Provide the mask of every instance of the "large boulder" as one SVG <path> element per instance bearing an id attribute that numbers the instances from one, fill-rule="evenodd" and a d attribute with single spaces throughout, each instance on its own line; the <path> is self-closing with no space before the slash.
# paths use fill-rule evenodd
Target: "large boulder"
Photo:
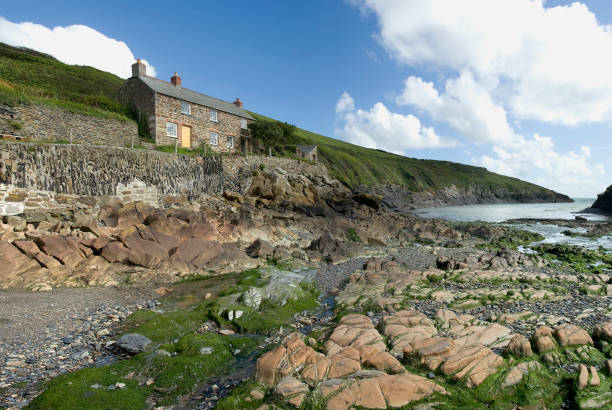
<path id="1" fill-rule="evenodd" d="M 584 345 L 593 345 L 593 341 L 591 337 L 586 330 L 572 324 L 565 323 L 558 326 L 554 328 L 554 335 L 557 340 L 561 346 Z"/>
<path id="2" fill-rule="evenodd" d="M 518 357 L 529 357 L 533 355 L 532 349 L 529 340 L 522 335 L 516 333 L 512 338 L 506 348 L 507 352 L 508 352 Z"/>
<path id="3" fill-rule="evenodd" d="M 357 243 L 350 243 L 342 242 L 336 239 L 333 239 L 329 234 L 325 234 L 310 243 L 308 250 L 319 253 L 331 262 L 339 262 L 353 255 L 362 251 L 362 246 Z"/>
<path id="4" fill-rule="evenodd" d="M 119 263 L 127 263 L 129 259 L 130 254 L 130 250 L 124 246 L 121 242 L 113 241 L 108 243 L 103 247 L 101 252 L 101 256 L 109 262 L 112 263 L 118 262 Z"/>
<path id="5" fill-rule="evenodd" d="M 607 321 L 609 322 L 603 323 L 595 327 L 593 331 L 593 335 L 596 339 L 605 341 L 610 342 L 612 342 L 612 321 Z"/>
<path id="6" fill-rule="evenodd" d="M 133 264 L 149 268 L 154 268 L 160 265 L 161 262 L 168 258 L 168 251 L 158 244 L 150 229 L 144 225 L 140 224 L 128 228 L 122 231 L 118 236 L 124 246 L 130 250 L 128 258 L 129 262 Z"/>
<path id="7" fill-rule="evenodd" d="M 350 379 L 332 379 L 318 385 L 317 389 L 324 399 L 328 399 L 327 404 L 327 410 L 347 410 L 353 408 L 374 408 L 379 409 L 404 407 L 415 401 L 428 397 L 435 393 L 449 394 L 444 388 L 423 377 L 413 374 L 405 373 L 396 375 L 383 375 L 375 377 L 368 377 L 360 380 Z"/>
<path id="8" fill-rule="evenodd" d="M 0 270 L 0 281 L 4 282 L 12 279 L 16 276 L 28 270 L 41 267 L 35 260 L 34 260 L 22 253 L 19 249 L 9 242 L 4 241 L 0 241 L 0 266 L 3 266 Z"/>
<path id="9" fill-rule="evenodd" d="M 129 353 L 134 354 L 140 353 L 144 351 L 151 342 L 151 340 L 145 336 L 141 334 L 135 333 L 127 334 L 123 336 L 117 341 L 117 345 L 121 348 Z"/>
<path id="10" fill-rule="evenodd" d="M 82 252 L 76 239 L 72 237 L 52 236 L 40 236 L 34 240 L 39 248 L 46 254 L 57 259 L 64 265 L 70 267 L 74 267 L 85 259 L 85 254 Z"/>
<path id="11" fill-rule="evenodd" d="M 246 250 L 247 255 L 253 258 L 266 258 L 272 255 L 274 251 L 273 247 L 270 243 L 266 241 L 261 239 L 256 239 Z"/>

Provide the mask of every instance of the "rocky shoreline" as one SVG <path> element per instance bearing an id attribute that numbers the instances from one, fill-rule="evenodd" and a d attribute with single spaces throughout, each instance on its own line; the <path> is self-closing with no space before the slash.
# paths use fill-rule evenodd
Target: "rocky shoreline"
<path id="1" fill-rule="evenodd" d="M 516 251 L 539 240 L 538 235 L 497 224 L 454 224 L 393 212 L 379 196 L 351 193 L 332 179 L 292 174 L 280 169 L 261 170 L 245 193 L 230 192 L 159 210 L 141 203 L 108 203 L 91 213 L 63 213 L 61 221 L 35 220 L 29 215 L 5 218 L 0 228 L 0 264 L 10 268 L 0 276 L 0 405 L 10 408 L 214 408 L 225 409 L 320 408 L 335 409 L 415 406 L 419 408 L 494 407 L 597 408 L 611 404 L 612 302 L 612 256 L 606 252 L 567 246 L 532 246 L 531 254 Z M 568 227 L 586 227 L 593 233 L 609 230 L 609 222 L 564 221 Z"/>
<path id="2" fill-rule="evenodd" d="M 436 190 L 427 190 L 417 191 L 394 185 L 382 185 L 369 187 L 361 186 L 356 188 L 356 191 L 380 196 L 384 204 L 390 209 L 398 211 L 404 211 L 413 209 L 443 206 L 485 204 L 520 203 L 543 203 L 574 202 L 566 195 L 549 190 L 543 191 L 520 191 L 510 190 L 503 187 L 492 188 L 487 186 L 471 185 L 464 187 L 458 187 L 454 185 L 440 188 Z"/>

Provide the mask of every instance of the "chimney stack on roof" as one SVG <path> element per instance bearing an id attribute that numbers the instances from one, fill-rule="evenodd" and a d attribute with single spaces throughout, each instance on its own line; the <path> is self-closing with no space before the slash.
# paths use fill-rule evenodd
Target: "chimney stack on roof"
<path id="1" fill-rule="evenodd" d="M 181 87 L 181 78 L 179 77 L 177 72 L 175 72 L 173 76 L 171 78 L 171 82 L 174 86 L 179 87 Z"/>
<path id="2" fill-rule="evenodd" d="M 243 102 L 238 98 L 237 97 L 233 103 L 235 105 L 239 107 L 240 108 L 244 107 L 243 106 Z"/>
<path id="3" fill-rule="evenodd" d="M 132 66 L 132 77 L 142 77 L 146 76 L 146 66 L 139 57 L 136 62 Z"/>

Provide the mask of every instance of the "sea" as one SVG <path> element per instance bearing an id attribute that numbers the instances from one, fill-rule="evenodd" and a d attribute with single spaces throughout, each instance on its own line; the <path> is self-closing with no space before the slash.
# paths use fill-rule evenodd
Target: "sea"
<path id="1" fill-rule="evenodd" d="M 504 221 L 522 218 L 549 219 L 562 219 L 573 220 L 577 216 L 582 216 L 589 220 L 600 221 L 610 220 L 610 217 L 603 215 L 583 212 L 584 209 L 590 207 L 595 200 L 594 198 L 574 198 L 574 203 L 546 203 L 524 204 L 494 204 L 451 206 L 417 209 L 411 212 L 417 215 L 427 218 L 439 218 L 454 221 L 466 222 L 479 221 L 500 223 L 538 233 L 544 236 L 542 243 L 565 243 L 582 246 L 592 249 L 602 247 L 612 251 L 612 236 L 606 236 L 595 238 L 578 237 L 565 235 L 562 231 L 587 232 L 585 228 L 570 228 L 557 225 L 538 223 L 505 223 Z"/>

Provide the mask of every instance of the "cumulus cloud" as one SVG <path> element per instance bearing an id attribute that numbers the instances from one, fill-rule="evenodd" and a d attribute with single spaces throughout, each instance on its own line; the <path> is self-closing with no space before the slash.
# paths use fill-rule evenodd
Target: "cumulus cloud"
<path id="1" fill-rule="evenodd" d="M 603 164 L 592 164 L 590 148 L 581 145 L 579 152 L 570 151 L 569 153 L 563 154 L 556 152 L 552 139 L 535 134 L 531 139 L 519 137 L 516 141 L 505 146 L 493 146 L 494 157 L 486 155 L 472 160 L 475 164 L 483 166 L 494 172 L 523 179 L 527 179 L 544 186 L 563 192 L 571 192 L 574 196 L 589 197 L 595 192 L 600 192 L 606 186 L 600 178 L 606 174 Z"/>
<path id="2" fill-rule="evenodd" d="M 515 117 L 568 125 L 592 122 L 604 122 L 612 119 L 612 50 L 612 27 L 598 23 L 596 16 L 584 4 L 576 2 L 566 6 L 546 7 L 544 0 L 467 0 L 463 1 L 443 0 L 352 0 L 363 9 L 374 12 L 378 16 L 380 31 L 377 36 L 381 43 L 396 60 L 413 66 L 432 67 L 457 73 L 471 72 L 479 83 L 500 101 Z"/>
<path id="3" fill-rule="evenodd" d="M 514 132 L 508 123 L 506 111 L 503 107 L 494 102 L 491 96 L 485 87 L 476 81 L 470 71 L 465 71 L 458 77 L 446 81 L 444 92 L 440 94 L 432 82 L 427 82 L 420 78 L 412 76 L 407 79 L 402 94 L 397 97 L 396 102 L 401 105 L 411 105 L 423 110 L 431 116 L 435 121 L 446 122 L 460 132 L 467 140 L 478 143 L 496 141 L 502 141 L 509 142 L 515 139 Z"/>
<path id="4" fill-rule="evenodd" d="M 434 83 L 415 76 L 408 77 L 395 101 L 399 105 L 408 105 L 428 115 L 436 122 L 446 123 L 459 132 L 465 140 L 477 144 L 490 143 L 493 154 L 471 159 L 475 163 L 496 172 L 525 179 L 568 192 L 577 192 L 577 188 L 591 195 L 601 188 L 605 170 L 603 164 L 593 164 L 589 147 L 563 153 L 556 151 L 552 138 L 515 132 L 523 120 L 534 120 L 547 123 L 573 126 L 588 123 L 606 123 L 612 121 L 612 53 L 612 26 L 600 24 L 587 6 L 578 2 L 566 6 L 548 7 L 543 0 L 359 0 L 349 0 L 366 13 L 375 13 L 380 31 L 375 36 L 393 59 L 422 71 L 435 73 L 439 80 Z"/>
<path id="5" fill-rule="evenodd" d="M 406 115 L 392 112 L 380 101 L 368 110 L 355 109 L 354 101 L 348 93 L 344 92 L 335 107 L 340 119 L 344 122 L 344 128 L 336 131 L 337 135 L 355 144 L 371 148 L 377 148 L 399 154 L 405 154 L 407 150 L 414 149 L 454 147 L 458 142 L 437 135 L 433 128 L 424 126 L 416 116 L 410 114 Z"/>
<path id="6" fill-rule="evenodd" d="M 345 91 L 341 96 L 336 105 L 336 113 L 342 113 L 349 112 L 354 110 L 354 101 L 352 97 Z"/>
<path id="7" fill-rule="evenodd" d="M 110 38 L 90 27 L 83 25 L 58 26 L 51 29 L 39 24 L 29 22 L 13 23 L 0 16 L 0 41 L 15 46 L 26 47 L 49 54 L 61 61 L 68 64 L 85 65 L 110 72 L 123 78 L 131 77 L 131 64 L 135 62 L 135 57 L 131 50 L 124 42 Z M 146 62 L 148 75 L 156 75 L 155 68 Z"/>

